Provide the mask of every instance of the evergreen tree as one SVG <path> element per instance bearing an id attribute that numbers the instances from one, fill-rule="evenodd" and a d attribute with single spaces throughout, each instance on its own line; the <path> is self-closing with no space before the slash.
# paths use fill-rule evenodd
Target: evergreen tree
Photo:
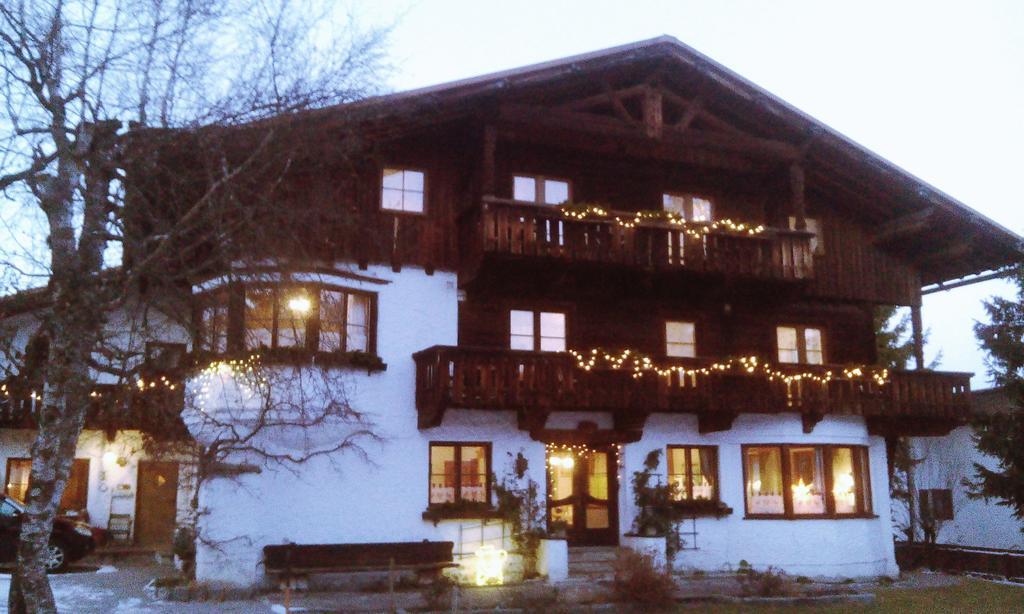
<path id="1" fill-rule="evenodd" d="M 1013 276 L 1018 288 L 1015 299 L 993 297 L 984 303 L 989 322 L 976 322 L 975 333 L 987 353 L 986 366 L 994 384 L 1003 388 L 1009 401 L 1008 412 L 976 416 L 974 421 L 976 445 L 980 451 L 998 459 L 998 470 L 991 470 L 975 462 L 975 480 L 964 480 L 972 498 L 987 500 L 994 499 L 997 503 L 1011 508 L 1015 517 L 1024 521 L 1024 412 L 1020 411 L 1024 403 L 1024 267 L 1020 267 Z"/>

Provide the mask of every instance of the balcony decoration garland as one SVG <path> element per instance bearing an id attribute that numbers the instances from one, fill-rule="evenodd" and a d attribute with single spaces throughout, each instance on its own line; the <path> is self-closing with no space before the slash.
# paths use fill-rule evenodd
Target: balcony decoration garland
<path id="1" fill-rule="evenodd" d="M 582 203 L 561 205 L 557 208 L 564 217 L 579 221 L 590 219 L 609 219 L 624 228 L 633 228 L 643 223 L 660 222 L 680 227 L 686 234 L 694 238 L 700 238 L 707 234 L 718 231 L 751 236 L 762 234 L 767 229 L 762 225 L 756 225 L 725 219 L 706 222 L 693 222 L 674 212 L 661 210 L 643 210 L 632 213 L 632 217 L 616 214 L 598 205 Z"/>
<path id="2" fill-rule="evenodd" d="M 616 355 L 595 347 L 588 352 L 569 350 L 569 354 L 574 358 L 577 367 L 585 371 L 589 371 L 595 368 L 605 368 L 615 370 L 632 370 L 632 377 L 637 380 L 649 372 L 665 378 L 675 372 L 681 377 L 693 377 L 697 375 L 708 375 L 713 373 L 736 372 L 743 374 L 764 376 L 770 381 L 778 380 L 788 384 L 805 380 L 823 384 L 839 379 L 854 380 L 871 380 L 879 386 L 886 385 L 890 381 L 888 369 L 863 366 L 852 366 L 844 368 L 840 374 L 828 368 L 822 373 L 807 371 L 795 373 L 780 370 L 754 356 L 732 358 L 702 367 L 690 368 L 678 365 L 659 366 L 647 355 L 628 349 L 624 350 Z"/>

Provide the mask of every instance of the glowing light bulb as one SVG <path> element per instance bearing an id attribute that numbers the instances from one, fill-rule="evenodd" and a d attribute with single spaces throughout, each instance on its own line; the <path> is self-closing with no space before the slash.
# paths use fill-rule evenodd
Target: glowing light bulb
<path id="1" fill-rule="evenodd" d="M 310 299 L 304 296 L 296 296 L 289 299 L 287 305 L 290 310 L 299 314 L 304 314 L 309 312 L 312 305 Z"/>

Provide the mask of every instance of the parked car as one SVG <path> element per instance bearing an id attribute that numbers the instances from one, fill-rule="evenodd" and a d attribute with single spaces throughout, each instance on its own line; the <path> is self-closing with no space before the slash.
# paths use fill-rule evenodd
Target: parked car
<path id="1" fill-rule="evenodd" d="M 93 530 L 88 524 L 61 517 L 55 519 L 48 550 L 47 571 L 62 571 L 68 564 L 84 557 L 95 549 L 96 543 Z M 20 502 L 6 495 L 0 495 L 0 563 L 13 563 L 16 559 L 24 507 Z"/>

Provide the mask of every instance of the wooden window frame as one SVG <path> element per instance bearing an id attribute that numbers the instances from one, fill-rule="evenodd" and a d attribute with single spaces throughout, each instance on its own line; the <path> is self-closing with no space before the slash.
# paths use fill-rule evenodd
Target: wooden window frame
<path id="1" fill-rule="evenodd" d="M 429 174 L 426 168 L 414 166 L 409 166 L 396 164 L 394 165 L 385 165 L 381 166 L 378 176 L 378 207 L 381 212 L 396 215 L 403 215 L 421 217 L 427 216 L 429 209 L 428 203 L 429 191 Z M 422 211 L 412 211 L 401 209 L 392 209 L 384 207 L 384 200 L 383 196 L 385 188 L 383 184 L 385 171 L 389 169 L 404 172 L 418 172 L 423 174 L 423 204 Z M 405 191 L 404 186 L 402 191 Z"/>
<path id="2" fill-rule="evenodd" d="M 791 364 L 798 365 L 817 364 L 817 363 L 807 363 L 806 335 L 806 329 L 818 330 L 821 342 L 822 365 L 829 364 L 828 353 L 828 336 L 826 327 L 816 324 L 806 324 L 778 323 L 775 328 L 775 334 L 774 338 L 776 351 L 775 358 L 778 364 Z M 794 363 L 785 363 L 781 361 L 778 337 L 778 328 L 792 328 L 797 330 L 797 349 L 798 361 Z"/>
<path id="3" fill-rule="evenodd" d="M 520 203 L 527 203 L 536 205 L 554 207 L 572 203 L 575 191 L 573 183 L 569 178 L 535 174 L 529 173 L 512 173 L 511 178 L 511 196 L 514 201 Z M 567 200 L 563 203 L 557 204 L 547 203 L 545 200 L 545 181 L 552 181 L 565 183 L 567 186 Z M 535 180 L 535 198 L 533 201 L 521 200 L 515 198 L 515 178 L 527 178 Z"/>
<path id="4" fill-rule="evenodd" d="M 428 446 L 427 472 L 428 484 L 427 494 L 428 502 L 428 509 L 445 504 L 431 502 L 430 489 L 431 478 L 433 474 L 432 459 L 432 451 L 434 447 L 453 447 L 455 451 L 454 458 L 455 477 L 454 482 L 454 499 L 452 504 L 479 504 L 487 506 L 491 505 L 493 488 L 492 479 L 492 442 L 476 441 L 429 441 Z M 485 498 L 484 502 L 469 501 L 463 500 L 461 495 L 462 477 L 462 447 L 483 447 L 485 451 Z"/>
<path id="5" fill-rule="evenodd" d="M 865 445 L 845 444 L 787 443 L 789 444 L 766 443 L 762 444 L 741 444 L 741 455 L 744 501 L 744 519 L 765 520 L 821 520 L 878 518 L 874 511 L 874 499 L 871 495 L 870 460 L 870 448 Z M 784 512 L 776 514 L 750 513 L 747 494 L 748 472 L 748 450 L 752 448 L 775 448 L 779 450 L 783 485 Z M 823 480 L 825 512 L 821 514 L 794 514 L 791 487 L 791 472 L 789 451 L 793 448 L 812 448 L 822 450 L 824 471 Z M 848 448 L 853 450 L 852 458 L 855 484 L 855 498 L 858 503 L 858 510 L 851 513 L 836 513 L 833 491 L 832 459 L 833 451 L 838 448 Z"/>
<path id="6" fill-rule="evenodd" d="M 700 356 L 699 351 L 699 347 L 697 341 L 697 334 L 698 324 L 695 319 L 665 318 L 662 329 L 664 346 L 664 353 L 667 358 L 696 358 Z M 693 339 L 693 357 L 673 356 L 669 354 L 668 325 L 672 323 L 692 324 L 694 330 Z M 686 345 L 684 344 L 676 344 L 679 345 Z"/>
<path id="7" fill-rule="evenodd" d="M 666 211 L 664 201 L 666 197 L 675 197 L 683 199 L 683 214 L 685 221 L 693 223 L 710 223 L 714 221 L 717 207 L 715 199 L 709 196 L 695 193 L 663 190 L 661 198 L 660 209 Z M 707 201 L 711 204 L 710 219 L 702 222 L 693 222 L 693 202 L 695 198 Z"/>
<path id="8" fill-rule="evenodd" d="M 221 287 L 198 295 L 199 303 L 195 311 L 193 347 L 196 351 L 216 355 L 221 353 L 207 348 L 201 315 L 208 297 L 224 297 L 228 310 L 226 353 L 241 351 L 249 352 L 259 350 L 247 346 L 247 333 L 245 296 L 249 289 L 273 288 L 273 312 L 271 328 L 271 345 L 268 350 L 288 350 L 342 354 L 352 351 L 361 351 L 370 355 L 377 355 L 377 320 L 378 316 L 377 293 L 324 283 L 273 282 L 242 283 L 234 286 L 234 294 L 241 300 L 232 300 L 232 293 Z M 277 343 L 278 331 L 278 313 L 281 294 L 298 288 L 304 289 L 312 300 L 316 316 L 308 318 L 305 327 L 305 344 L 301 346 L 291 346 L 279 347 Z M 342 292 L 345 296 L 345 306 L 341 324 L 342 348 L 338 350 L 320 350 L 320 295 L 322 291 Z M 348 308 L 348 295 L 359 295 L 368 298 L 367 350 L 349 350 L 347 328 Z"/>
<path id="9" fill-rule="evenodd" d="M 718 446 L 712 445 L 697 445 L 671 444 L 666 446 L 666 454 L 667 468 L 671 470 L 671 451 L 676 450 L 682 450 L 685 457 L 685 471 L 684 478 L 686 485 L 686 498 L 672 500 L 676 503 L 687 503 L 695 501 L 704 501 L 717 502 L 721 501 L 719 474 L 719 461 Z M 692 462 L 690 454 L 690 450 L 710 450 L 714 455 L 713 495 L 711 499 L 694 500 L 693 495 L 693 483 Z M 667 472 L 667 476 L 671 478 L 674 474 Z"/>
<path id="10" fill-rule="evenodd" d="M 555 354 L 567 352 L 569 348 L 569 315 L 567 311 L 563 310 L 556 310 L 541 308 L 523 307 L 509 307 L 507 311 L 509 315 L 505 318 L 508 325 L 508 332 L 506 342 L 506 346 L 511 351 L 525 351 L 542 352 L 548 354 Z M 541 350 L 541 342 L 542 338 L 540 322 L 542 313 L 553 314 L 559 314 L 563 316 L 565 327 L 565 350 L 560 351 Z M 533 313 L 533 350 L 516 350 L 512 349 L 512 338 L 511 315 L 511 311 L 521 311 Z"/>

